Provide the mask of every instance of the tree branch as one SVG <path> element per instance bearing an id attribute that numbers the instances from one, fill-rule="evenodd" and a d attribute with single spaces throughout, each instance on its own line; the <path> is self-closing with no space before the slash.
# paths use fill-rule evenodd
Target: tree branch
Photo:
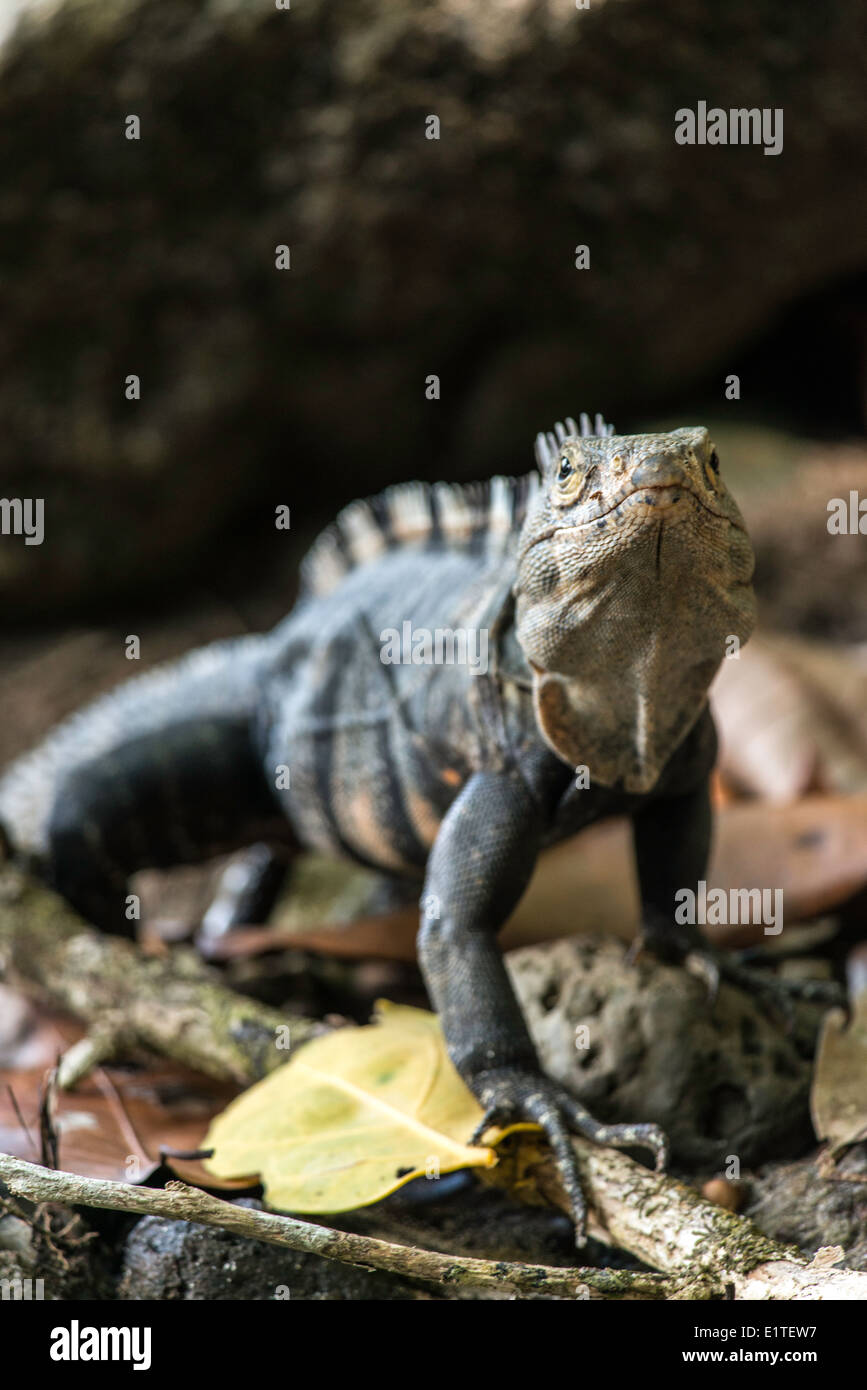
<path id="1" fill-rule="evenodd" d="M 707 1282 L 690 1276 L 670 1278 L 650 1273 L 528 1265 L 441 1254 L 329 1228 L 289 1217 L 237 1206 L 175 1181 L 162 1190 L 122 1184 L 51 1170 L 0 1154 L 0 1178 L 13 1194 L 36 1203 L 61 1203 L 153 1215 L 190 1221 L 321 1257 L 382 1270 L 448 1289 L 480 1288 L 499 1292 L 553 1296 L 569 1299 L 699 1299 L 708 1297 Z"/>
<path id="2" fill-rule="evenodd" d="M 322 1028 L 312 1020 L 292 1017 L 230 991 L 192 951 L 176 949 L 164 957 L 148 957 L 130 941 L 102 934 L 87 926 L 60 897 L 8 865 L 0 869 L 0 976 L 93 1025 L 93 1034 L 69 1061 L 62 1078 L 67 1084 L 93 1065 L 138 1045 L 214 1077 L 248 1085 L 287 1060 L 287 1050 L 277 1047 L 278 1030 L 289 1030 L 293 1048 Z"/>
<path id="3" fill-rule="evenodd" d="M 729 1294 L 739 1300 L 867 1299 L 867 1272 L 832 1268 L 845 1257 L 841 1247 L 823 1247 L 810 1261 L 796 1249 L 766 1238 L 751 1222 L 711 1203 L 683 1184 L 645 1168 L 618 1151 L 573 1138 L 590 1211 L 589 1231 L 607 1244 L 626 1249 L 651 1266 L 670 1275 L 690 1274 L 710 1281 L 716 1295 Z M 561 1185 L 553 1157 L 528 1135 L 521 1139 L 496 1167 L 478 1172 L 484 1181 L 505 1186 L 515 1195 L 531 1201 L 538 1193 L 568 1214 L 571 1205 Z"/>

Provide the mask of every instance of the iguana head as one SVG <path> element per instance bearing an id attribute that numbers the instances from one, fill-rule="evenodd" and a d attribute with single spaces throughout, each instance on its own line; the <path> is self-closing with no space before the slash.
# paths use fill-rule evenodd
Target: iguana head
<path id="1" fill-rule="evenodd" d="M 536 440 L 541 481 L 519 537 L 515 588 L 517 636 L 533 670 L 538 725 L 547 742 L 566 762 L 589 765 L 591 778 L 641 792 L 652 786 L 668 757 L 699 716 L 711 680 L 723 657 L 734 653 L 751 632 L 755 617 L 752 587 L 753 551 L 740 513 L 723 480 L 718 454 L 705 428 L 688 426 L 668 433 L 619 436 L 597 416 L 595 433 L 584 415 L 580 429 L 571 419 Z"/>

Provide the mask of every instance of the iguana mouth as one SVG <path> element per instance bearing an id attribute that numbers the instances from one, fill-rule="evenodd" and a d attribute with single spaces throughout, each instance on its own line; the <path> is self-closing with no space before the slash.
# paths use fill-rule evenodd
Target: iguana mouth
<path id="1" fill-rule="evenodd" d="M 565 523 L 561 525 L 551 526 L 534 538 L 531 543 L 518 557 L 519 561 L 537 545 L 548 540 L 560 531 L 584 531 L 596 525 L 636 497 L 645 497 L 649 494 L 677 494 L 668 501 L 654 500 L 648 504 L 658 512 L 667 512 L 687 497 L 704 510 L 718 519 L 741 529 L 733 518 L 711 507 L 687 484 L 680 481 L 676 483 L 652 484 L 632 489 L 604 511 L 585 521 Z"/>
<path id="2" fill-rule="evenodd" d="M 721 520 L 731 521 L 731 518 L 709 506 L 695 491 L 684 482 L 652 484 L 634 488 L 590 521 L 580 524 L 591 525 L 614 512 L 632 499 L 643 496 L 650 505 L 662 510 L 667 510 L 687 497 L 712 515 Z M 652 500 L 646 494 L 672 494 L 668 499 Z"/>
<path id="3" fill-rule="evenodd" d="M 700 505 L 706 506 L 695 492 L 682 482 L 646 485 L 632 490 L 611 508 L 601 515 L 607 515 L 631 499 L 646 494 L 662 494 L 658 500 L 645 495 L 644 499 L 649 505 L 665 510 L 683 500 L 687 495 Z M 706 507 L 708 511 L 713 510 Z"/>

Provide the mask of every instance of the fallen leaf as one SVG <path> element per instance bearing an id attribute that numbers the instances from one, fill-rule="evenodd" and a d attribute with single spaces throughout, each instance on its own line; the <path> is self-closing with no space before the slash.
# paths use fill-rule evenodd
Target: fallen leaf
<path id="1" fill-rule="evenodd" d="M 224 1106 L 236 1089 L 169 1061 L 155 1059 L 140 1066 L 100 1066 L 71 1091 L 56 1091 L 55 1105 L 60 1167 L 65 1171 L 118 1181 L 143 1182 L 160 1164 L 160 1148 L 195 1149 L 209 1120 Z M 48 1072 L 60 1054 L 85 1034 L 81 1025 L 62 1014 L 4 989 L 0 998 L 0 1151 L 34 1162 L 41 1162 L 39 1108 L 41 1092 Z"/>
<path id="2" fill-rule="evenodd" d="M 234 1101 L 212 1124 L 203 1146 L 216 1151 L 204 1167 L 218 1178 L 260 1175 L 270 1206 L 298 1212 L 338 1212 L 372 1204 L 418 1176 L 439 1175 L 468 1167 L 490 1167 L 498 1161 L 492 1149 L 466 1143 L 484 1114 L 449 1060 L 438 1018 L 424 1010 L 378 1002 L 376 1022 L 365 1027 L 344 1029 L 306 1044 L 294 1058 Z"/>
<path id="3" fill-rule="evenodd" d="M 860 654 L 854 649 L 836 648 L 815 641 L 764 631 L 754 636 L 735 661 L 724 661 L 710 692 L 720 743 L 719 767 L 725 782 L 769 801 L 786 802 L 813 790 L 853 794 L 867 792 L 867 679 Z"/>
<path id="4" fill-rule="evenodd" d="M 861 946 L 851 953 L 849 962 L 850 1000 L 851 1008 L 848 1026 L 842 1009 L 834 1009 L 825 1017 L 819 1043 L 811 1096 L 811 1110 L 815 1132 L 819 1138 L 828 1142 L 832 1159 L 850 1146 L 867 1138 L 867 947 Z"/>
<path id="5" fill-rule="evenodd" d="M 786 927 L 832 911 L 867 885 L 867 795 L 813 795 L 787 805 L 745 800 L 720 807 L 716 821 L 712 859 L 707 876 L 709 888 L 780 888 L 784 895 Z M 639 902 L 630 825 L 624 818 L 611 818 L 543 852 L 527 890 L 499 937 L 504 950 L 587 932 L 632 940 L 639 920 Z M 280 947 L 296 947 L 351 958 L 374 956 L 386 959 L 415 960 L 418 925 L 417 902 L 376 914 L 370 910 L 382 887 L 367 870 L 366 883 L 375 885 L 368 900 L 362 891 L 354 903 L 359 916 L 332 923 L 324 897 L 305 920 L 303 899 L 278 904 L 270 926 L 232 930 L 214 944 L 211 952 L 219 958 Z M 720 946 L 736 948 L 767 941 L 762 924 L 744 924 L 708 928 L 708 936 Z"/>

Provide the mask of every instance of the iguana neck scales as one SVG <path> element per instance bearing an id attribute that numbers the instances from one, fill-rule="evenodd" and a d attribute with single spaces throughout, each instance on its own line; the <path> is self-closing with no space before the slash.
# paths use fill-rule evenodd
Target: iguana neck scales
<path id="1" fill-rule="evenodd" d="M 705 429 L 679 429 L 667 435 L 590 438 L 569 437 L 560 425 L 556 437 L 540 438 L 536 448 L 544 482 L 522 527 L 516 567 L 517 636 L 534 671 L 536 715 L 545 741 L 566 761 L 588 765 L 594 780 L 640 792 L 650 791 L 671 754 L 700 715 L 712 679 L 732 638 L 744 642 L 754 626 L 753 555 L 741 515 L 720 476 L 717 455 Z"/>
<path id="2" fill-rule="evenodd" d="M 541 1122 L 555 1150 L 581 1229 L 583 1207 L 569 1129 L 620 1144 L 646 1143 L 662 1154 L 665 1140 L 654 1125 L 602 1127 L 542 1072 L 496 944 L 496 933 L 525 889 L 540 848 L 613 811 L 632 816 L 645 933 L 670 948 L 675 890 L 698 882 L 705 872 L 710 825 L 707 783 L 716 750 L 706 691 L 731 639 L 746 640 L 753 624 L 752 553 L 742 519 L 720 476 L 717 454 L 704 428 L 625 437 L 582 416 L 537 439 L 537 474 L 471 486 L 408 484 L 347 508 L 315 544 L 304 565 L 302 600 L 270 634 L 218 643 L 128 683 L 65 722 L 0 780 L 0 819 L 9 842 L 90 920 L 111 931 L 129 929 L 123 906 L 128 878 L 137 869 L 183 863 L 262 840 L 335 851 L 394 872 L 425 877 L 418 957 L 456 1065 L 493 1119 L 526 1117 Z M 458 660 L 384 660 L 384 633 L 484 633 L 488 661 L 476 672 Z M 576 785 L 575 766 L 589 769 L 589 785 Z"/>

